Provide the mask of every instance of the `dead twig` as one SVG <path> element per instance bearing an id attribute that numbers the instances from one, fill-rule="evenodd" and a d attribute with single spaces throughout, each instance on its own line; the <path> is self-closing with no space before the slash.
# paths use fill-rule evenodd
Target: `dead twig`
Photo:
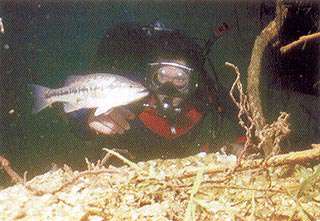
<path id="1" fill-rule="evenodd" d="M 307 150 L 303 151 L 293 152 L 286 154 L 278 155 L 271 157 L 265 161 L 264 159 L 252 160 L 246 160 L 242 162 L 241 166 L 237 166 L 234 170 L 234 172 L 239 172 L 258 168 L 265 169 L 264 165 L 265 166 L 269 166 L 276 167 L 291 164 L 291 165 L 304 163 L 305 162 L 316 161 L 320 160 L 320 144 L 314 144 L 312 149 Z M 205 168 L 204 174 L 209 174 L 211 175 L 221 173 L 225 173 L 228 168 L 224 166 L 213 166 Z M 192 177 L 196 175 L 198 171 L 198 169 L 174 178 L 183 179 Z"/>
<path id="2" fill-rule="evenodd" d="M 254 131 L 255 133 L 255 125 L 254 118 L 253 120 L 254 115 L 251 110 L 248 99 L 248 96 L 243 92 L 243 88 L 242 84 L 240 80 L 240 72 L 238 68 L 234 65 L 230 63 L 226 62 L 225 65 L 230 67 L 233 68 L 236 75 L 236 78 L 230 90 L 229 94 L 233 102 L 235 103 L 239 110 L 238 114 L 238 118 L 240 126 L 245 129 L 246 141 L 243 150 L 242 150 L 238 159 L 239 163 L 241 159 L 250 146 L 254 145 L 253 141 L 255 136 Z M 234 95 L 235 88 L 237 88 L 239 93 L 239 95 L 238 102 Z"/>
<path id="3" fill-rule="evenodd" d="M 108 152 L 109 153 L 106 153 L 102 160 L 98 160 L 96 164 L 96 166 L 100 167 L 104 166 L 109 159 L 114 155 L 112 154 Z M 135 157 L 126 149 L 112 149 L 112 150 L 122 154 L 127 155 L 129 159 L 134 159 Z"/>
<path id="4" fill-rule="evenodd" d="M 107 152 L 103 158 L 101 160 L 99 159 L 95 164 L 91 162 L 86 158 L 85 159 L 87 166 L 88 170 L 97 170 L 103 168 L 108 161 L 109 161 L 111 157 L 116 156 L 111 153 Z M 126 149 L 119 149 L 114 148 L 112 151 L 120 153 L 127 155 L 130 159 L 134 159 L 135 157 Z"/>
<path id="5" fill-rule="evenodd" d="M 2 156 L 0 156 L 0 165 L 3 169 L 8 175 L 12 180 L 15 183 L 23 183 L 24 179 L 22 178 L 11 168 L 10 163 L 9 161 Z"/>
<path id="6" fill-rule="evenodd" d="M 266 156 L 270 157 L 272 155 L 278 154 L 280 151 L 280 143 L 284 137 L 286 137 L 290 132 L 288 120 L 289 118 L 289 114 L 285 112 L 280 112 L 280 114 L 277 120 L 270 124 L 266 124 L 260 131 L 256 131 L 259 133 L 257 135 L 260 141 L 257 147 L 259 149 L 263 149 Z M 267 146 L 267 145 L 271 145 L 272 146 Z"/>
<path id="7" fill-rule="evenodd" d="M 74 176 L 74 172 L 72 170 L 69 166 L 65 164 L 64 166 L 64 170 L 65 174 L 69 176 L 70 180 L 62 185 L 58 188 L 54 190 L 50 191 L 46 191 L 40 190 L 33 188 L 30 184 L 26 184 L 26 178 L 24 179 L 21 178 L 23 182 L 25 187 L 34 194 L 37 195 L 41 195 L 49 193 L 50 194 L 54 194 L 61 191 L 65 188 L 73 184 L 82 177 L 90 175 L 97 175 L 103 173 L 111 173 L 109 174 L 120 173 L 116 169 L 108 168 L 107 169 L 103 167 L 103 166 L 110 157 L 115 156 L 122 160 L 137 171 L 138 173 L 141 172 L 141 168 L 139 168 L 136 164 L 125 158 L 118 153 L 113 150 L 111 150 L 104 148 L 104 150 L 108 152 L 103 158 L 102 160 L 98 160 L 97 164 L 91 163 L 86 157 L 85 159 L 88 169 L 87 171 L 84 171 L 80 173 L 76 176 Z M 118 150 L 123 152 L 128 154 L 128 150 Z"/>
<path id="8" fill-rule="evenodd" d="M 140 174 L 142 171 L 142 169 L 135 163 L 127 159 L 118 153 L 112 150 L 105 148 L 102 149 L 104 150 L 120 159 L 121 160 L 125 163 L 129 165 L 131 168 L 135 169 L 138 174 Z"/>
<path id="9" fill-rule="evenodd" d="M 255 188 L 245 187 L 234 185 L 229 185 L 215 184 L 211 184 L 207 187 L 213 188 L 230 189 L 247 190 L 261 192 L 266 192 L 283 193 L 287 193 L 284 191 L 279 189 L 265 188 Z M 203 184 L 210 183 L 210 181 L 204 181 Z"/>
<path id="10" fill-rule="evenodd" d="M 299 39 L 284 46 L 280 48 L 280 52 L 283 54 L 284 54 L 299 46 L 311 41 L 318 40 L 320 39 L 320 32 L 319 32 L 308 35 L 300 36 Z"/>
<path id="11" fill-rule="evenodd" d="M 244 93 L 241 81 L 240 80 L 240 72 L 238 68 L 234 65 L 230 63 L 226 62 L 225 64 L 230 67 L 233 68 L 236 75 L 236 78 L 231 88 L 229 93 L 231 98 L 236 105 L 239 109 L 238 116 L 240 126 L 245 129 L 246 138 L 247 138 L 243 149 L 238 159 L 238 164 L 242 159 L 244 155 L 248 150 L 249 148 L 258 150 L 263 152 L 265 157 L 269 157 L 276 154 L 280 152 L 280 143 L 282 139 L 288 135 L 290 131 L 288 122 L 289 114 L 282 112 L 276 121 L 270 124 L 263 122 L 263 124 L 259 126 L 258 120 L 261 115 L 250 103 L 247 95 Z M 235 98 L 234 93 L 235 88 L 237 88 L 239 93 L 239 101 Z"/>
<path id="12" fill-rule="evenodd" d="M 2 33 L 2 35 L 5 31 L 3 21 L 1 17 L 0 20 L 0 33 Z"/>
<path id="13" fill-rule="evenodd" d="M 73 184 L 77 181 L 79 180 L 79 178 L 90 175 L 98 175 L 104 173 L 108 173 L 112 174 L 119 173 L 119 172 L 113 169 L 101 169 L 99 170 L 89 170 L 81 172 L 76 176 L 75 176 L 69 181 L 65 183 L 58 188 L 54 190 L 50 191 L 39 190 L 34 188 L 29 184 L 26 184 L 25 187 L 27 189 L 33 193 L 33 194 L 38 196 L 46 194 L 54 194 L 61 191 L 67 187 Z"/>

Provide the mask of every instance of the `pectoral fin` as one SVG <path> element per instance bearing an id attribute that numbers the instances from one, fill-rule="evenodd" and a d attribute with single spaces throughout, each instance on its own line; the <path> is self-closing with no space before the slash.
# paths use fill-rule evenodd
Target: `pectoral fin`
<path id="1" fill-rule="evenodd" d="M 96 112 L 95 110 L 94 116 L 98 116 L 102 114 L 107 114 L 111 112 L 113 107 L 111 106 L 99 106 L 98 108 L 97 106 Z"/>
<path id="2" fill-rule="evenodd" d="M 75 105 L 71 103 L 65 103 L 64 106 L 64 111 L 67 113 L 69 113 L 77 110 L 80 109 L 79 106 Z"/>

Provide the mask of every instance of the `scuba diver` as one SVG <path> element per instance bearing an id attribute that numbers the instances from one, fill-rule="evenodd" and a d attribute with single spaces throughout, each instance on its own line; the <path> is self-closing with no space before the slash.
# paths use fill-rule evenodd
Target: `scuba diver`
<path id="1" fill-rule="evenodd" d="M 185 152 L 190 154 L 202 151 L 216 150 L 215 143 L 226 138 L 219 134 L 224 116 L 230 116 L 235 123 L 236 109 L 230 100 L 227 92 L 218 81 L 212 62 L 208 55 L 213 44 L 227 29 L 227 25 L 223 24 L 202 47 L 196 41 L 178 30 L 166 28 L 160 22 L 156 22 L 146 26 L 135 24 L 120 24 L 107 31 L 103 39 L 98 46 L 97 57 L 93 67 L 98 71 L 116 74 L 123 74 L 132 80 L 139 81 L 150 91 L 150 95 L 141 102 L 132 105 L 116 108 L 110 113 L 100 115 L 86 114 L 84 119 L 87 123 L 89 130 L 103 136 L 108 136 L 107 143 L 115 147 L 143 146 L 148 153 L 152 152 L 148 146 L 157 146 L 161 149 L 161 156 L 174 156 L 172 149 L 178 152 L 180 157 Z M 209 74 L 206 69 L 206 65 L 211 69 Z"/>

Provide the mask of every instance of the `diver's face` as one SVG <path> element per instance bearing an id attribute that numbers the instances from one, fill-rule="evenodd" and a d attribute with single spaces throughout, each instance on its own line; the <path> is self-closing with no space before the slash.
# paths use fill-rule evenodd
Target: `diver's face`
<path id="1" fill-rule="evenodd" d="M 184 90 L 188 85 L 189 81 L 189 75 L 182 69 L 178 67 L 170 66 L 163 66 L 159 68 L 156 78 L 157 76 L 157 81 L 162 85 L 166 85 L 173 88 L 178 91 L 180 90 Z M 172 106 L 173 107 L 175 107 L 179 106 L 183 99 L 180 97 L 174 96 L 173 94 L 167 93 L 164 90 L 162 94 L 161 91 L 157 96 L 161 103 L 166 103 L 169 99 Z"/>
<path id="2" fill-rule="evenodd" d="M 182 89 L 186 87 L 189 81 L 189 77 L 187 73 L 182 69 L 178 67 L 170 66 L 164 66 L 160 68 L 159 68 L 157 77 L 160 84 L 170 83 L 178 89 Z"/>

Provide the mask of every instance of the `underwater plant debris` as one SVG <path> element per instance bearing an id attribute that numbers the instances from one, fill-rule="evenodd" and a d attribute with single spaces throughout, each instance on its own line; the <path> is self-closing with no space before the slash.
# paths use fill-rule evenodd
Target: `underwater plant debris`
<path id="1" fill-rule="evenodd" d="M 90 163 L 88 170 L 80 172 L 74 171 L 68 166 L 50 171 L 23 184 L 18 184 L 0 191 L 0 220 L 249 220 L 314 220 L 320 218 L 320 178 L 319 174 L 320 146 L 315 144 L 313 149 L 274 156 L 265 161 L 261 160 L 244 160 L 242 164 L 235 168 L 237 160 L 235 156 L 222 153 L 215 153 L 204 156 L 197 155 L 182 159 L 156 160 L 135 163 L 128 160 L 123 161 L 130 164 L 121 167 L 107 166 Z M 115 151 L 107 152 L 112 155 Z"/>

